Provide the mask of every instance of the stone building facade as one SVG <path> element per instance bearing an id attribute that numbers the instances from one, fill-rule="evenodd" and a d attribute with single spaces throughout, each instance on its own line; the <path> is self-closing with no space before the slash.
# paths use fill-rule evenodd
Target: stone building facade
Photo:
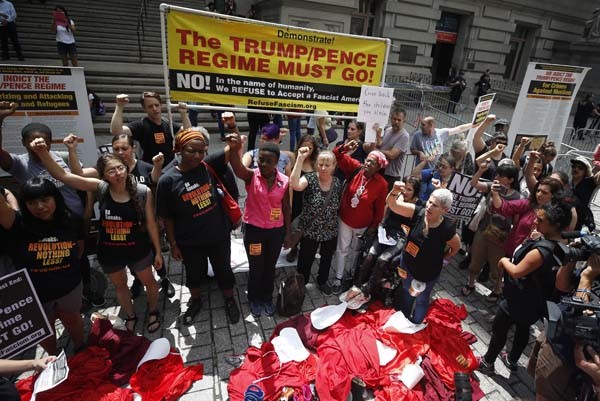
<path id="1" fill-rule="evenodd" d="M 489 69 L 495 87 L 503 87 L 508 91 L 517 90 L 529 61 L 555 62 L 580 64 L 597 60 L 581 54 L 571 59 L 573 44 L 582 40 L 586 21 L 590 19 L 598 2 L 594 0 L 389 0 L 326 0 L 318 1 L 296 0 L 264 0 L 253 2 L 259 11 L 260 19 L 268 21 L 323 30 L 386 37 L 391 39 L 392 43 L 387 72 L 387 81 L 410 77 L 433 83 L 444 83 L 451 67 L 465 70 L 468 80 L 473 83 L 483 71 Z M 583 64 L 596 69 L 600 69 L 600 65 Z"/>

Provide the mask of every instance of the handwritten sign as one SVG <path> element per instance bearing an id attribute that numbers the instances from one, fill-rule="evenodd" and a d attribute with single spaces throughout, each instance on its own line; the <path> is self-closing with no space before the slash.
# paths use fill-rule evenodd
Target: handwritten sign
<path id="1" fill-rule="evenodd" d="M 374 127 L 375 123 L 382 129 L 388 123 L 390 111 L 394 101 L 393 88 L 388 88 L 373 86 L 363 85 L 361 89 L 361 94 L 359 100 L 359 106 L 357 120 L 365 123 L 366 128 L 365 137 L 365 142 L 375 142 L 376 138 L 376 131 Z"/>

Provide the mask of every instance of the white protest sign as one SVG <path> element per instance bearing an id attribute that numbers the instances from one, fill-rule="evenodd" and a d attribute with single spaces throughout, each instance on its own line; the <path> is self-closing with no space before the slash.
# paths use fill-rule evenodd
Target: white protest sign
<path id="1" fill-rule="evenodd" d="M 508 144 L 507 149 L 514 149 L 516 135 L 530 136 L 547 135 L 547 141 L 552 141 L 561 144 L 573 102 L 584 79 L 590 68 L 564 65 L 560 65 L 531 62 L 528 66 L 512 118 L 508 136 Z"/>
<path id="2" fill-rule="evenodd" d="M 469 148 L 469 152 L 474 156 L 473 143 L 474 134 L 487 117 L 490 111 L 495 95 L 495 93 L 491 93 L 479 97 L 478 103 L 475 108 L 472 120 L 472 126 L 469 131 L 466 140 Z"/>
<path id="3" fill-rule="evenodd" d="M 373 125 L 377 124 L 382 130 L 389 121 L 390 110 L 394 102 L 393 88 L 388 88 L 364 85 L 361 88 L 361 94 L 359 100 L 359 106 L 357 120 L 365 123 L 365 142 L 376 142 L 376 130 Z"/>
<path id="4" fill-rule="evenodd" d="M 24 126 L 30 123 L 35 122 L 46 124 L 52 131 L 53 139 L 62 139 L 72 132 L 84 140 L 79 144 L 77 150 L 80 159 L 85 166 L 95 165 L 97 158 L 97 151 L 88 98 L 83 67 L 55 67 L 12 65 L 0 65 L 0 100 L 17 103 L 18 107 L 16 112 L 5 119 L 2 131 L 3 137 L 3 148 L 11 153 L 20 154 L 27 153 L 21 142 L 21 131 Z M 60 145 L 52 145 L 53 150 L 67 150 L 61 143 Z"/>
<path id="5" fill-rule="evenodd" d="M 447 215 L 457 220 L 461 220 L 468 224 L 474 215 L 477 207 L 484 194 L 470 184 L 471 178 L 470 176 L 455 172 L 451 178 L 446 188 L 451 191 L 453 195 L 453 200 L 452 205 Z"/>
<path id="6" fill-rule="evenodd" d="M 57 359 L 47 364 L 47 366 L 39 375 L 35 380 L 33 393 L 30 401 L 35 401 L 37 394 L 54 388 L 67 379 L 69 372 L 66 355 L 65 355 L 64 348 L 57 357 Z"/>

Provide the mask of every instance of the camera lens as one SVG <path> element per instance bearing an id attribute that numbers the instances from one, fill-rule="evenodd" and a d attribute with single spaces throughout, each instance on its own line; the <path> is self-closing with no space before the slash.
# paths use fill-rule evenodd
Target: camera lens
<path id="1" fill-rule="evenodd" d="M 472 387 L 469 378 L 469 374 L 465 373 L 457 372 L 454 376 L 454 381 L 456 390 L 455 391 L 455 397 L 456 401 L 472 401 Z"/>

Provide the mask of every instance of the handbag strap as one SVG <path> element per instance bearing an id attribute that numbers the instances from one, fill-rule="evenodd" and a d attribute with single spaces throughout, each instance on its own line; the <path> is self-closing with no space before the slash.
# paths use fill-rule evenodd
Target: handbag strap
<path id="1" fill-rule="evenodd" d="M 230 196 L 228 191 L 216 172 L 210 164 L 206 163 L 203 159 L 201 163 L 206 167 L 206 168 L 213 179 L 215 179 L 219 187 L 220 187 L 223 192 Z"/>

